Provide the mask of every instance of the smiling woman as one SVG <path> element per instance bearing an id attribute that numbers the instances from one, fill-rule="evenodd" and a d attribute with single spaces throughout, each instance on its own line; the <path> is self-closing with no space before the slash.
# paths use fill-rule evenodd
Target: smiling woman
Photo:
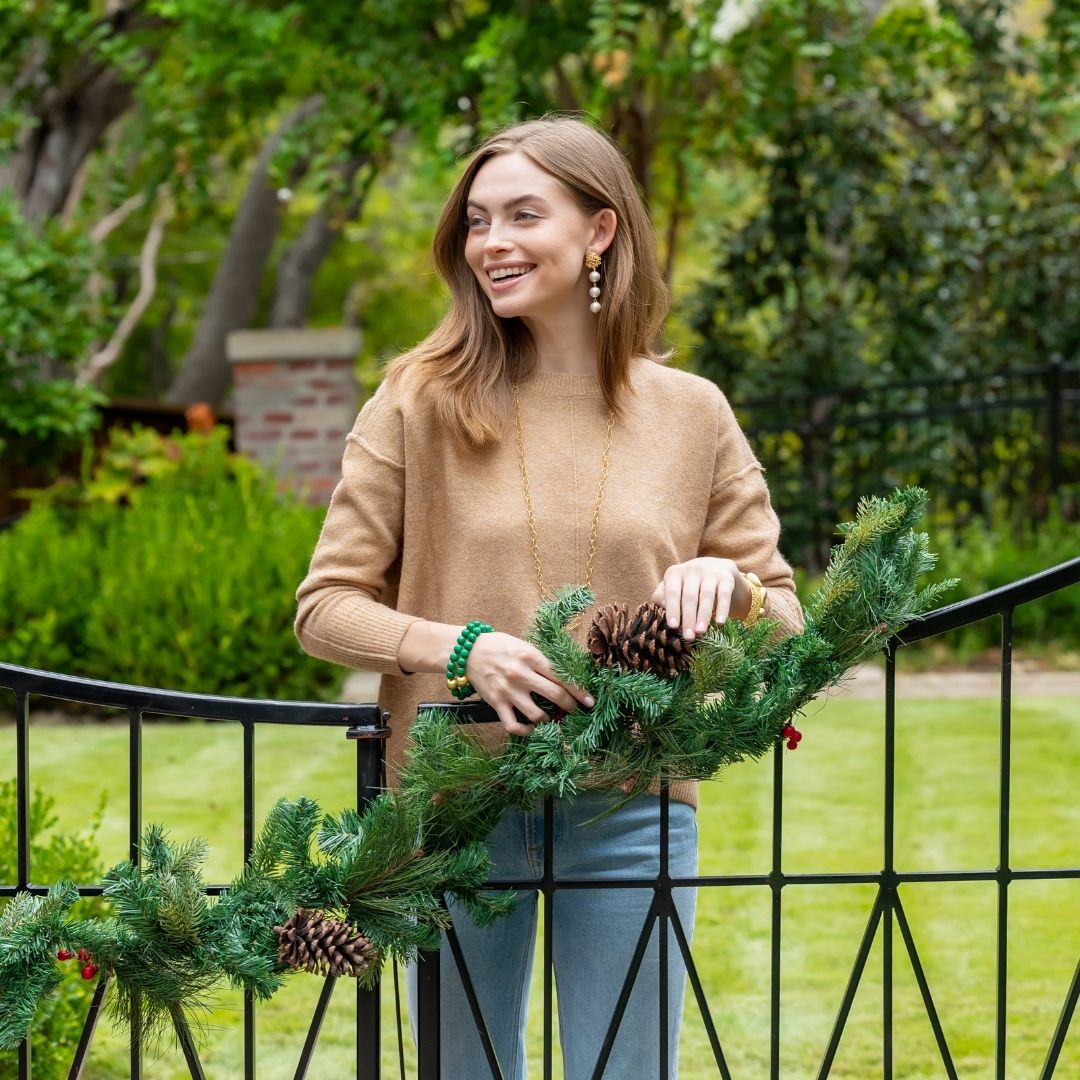
<path id="1" fill-rule="evenodd" d="M 492 298 L 492 309 L 500 318 L 520 317 L 541 350 L 545 347 L 544 334 L 550 332 L 565 342 L 575 328 L 565 324 L 579 322 L 589 303 L 584 294 L 576 308 L 565 303 L 568 294 L 585 293 L 588 287 L 577 252 L 583 247 L 600 254 L 609 246 L 616 227 L 615 212 L 608 206 L 590 215 L 583 213 L 567 188 L 519 150 L 492 158 L 477 173 L 467 203 L 466 261 Z M 590 374 L 595 370 L 594 347 L 582 356 L 561 356 L 551 349 L 552 362 L 560 364 L 560 370 L 579 370 Z M 545 193 L 513 195 L 524 188 Z M 489 213 L 486 206 L 502 206 Z"/>
<path id="2" fill-rule="evenodd" d="M 687 641 L 731 617 L 751 625 L 766 613 L 788 634 L 803 626 L 789 567 L 777 550 L 779 528 L 759 464 L 716 385 L 667 366 L 659 337 L 669 302 L 656 260 L 653 229 L 625 158 L 607 135 L 576 119 L 545 117 L 495 133 L 476 150 L 448 198 L 433 236 L 436 265 L 452 293 L 448 314 L 426 338 L 393 362 L 347 438 L 343 467 L 309 571 L 298 590 L 297 635 L 304 649 L 327 660 L 382 672 L 379 701 L 395 717 L 388 752 L 391 783 L 396 783 L 418 704 L 477 694 L 499 714 L 499 729 L 474 736 L 497 744 L 529 735 L 550 716 L 593 708 L 585 689 L 560 681 L 545 654 L 525 639 L 534 607 L 564 584 L 586 584 L 601 605 L 661 603 L 670 629 Z M 635 888 L 560 891 L 553 899 L 551 928 L 565 1076 L 591 1076 L 653 893 Z M 455 928 L 505 1076 L 523 1077 L 527 989 L 537 921 L 536 894 L 526 892 L 514 915 L 482 930 L 455 909 Z M 556 803 L 552 835 L 556 873 L 573 877 L 649 877 L 659 872 L 659 802 L 653 791 L 592 822 L 612 797 L 600 790 Z M 623 1077 L 675 1070 L 684 973 L 673 944 L 668 965 L 668 1060 L 660 1063 L 659 943 L 654 933 L 613 1045 L 605 1076 Z M 442 965 L 441 1040 L 445 1077 L 485 1076 L 486 1058 L 454 964 Z M 544 815 L 507 811 L 487 839 L 496 878 L 520 881 L 537 878 L 544 851 Z M 668 867 L 675 877 L 692 877 L 696 868 L 696 784 L 671 784 Z M 696 895 L 680 888 L 677 906 L 684 927 L 692 926 Z M 570 627 L 582 645 L 589 628 Z"/>

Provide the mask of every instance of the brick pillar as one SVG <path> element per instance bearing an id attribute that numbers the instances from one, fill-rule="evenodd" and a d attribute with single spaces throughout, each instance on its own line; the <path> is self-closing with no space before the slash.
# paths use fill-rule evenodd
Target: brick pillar
<path id="1" fill-rule="evenodd" d="M 241 452 L 278 473 L 282 486 L 296 490 L 307 489 L 310 502 L 326 504 L 339 477 L 345 436 L 351 430 L 358 408 L 358 388 L 353 367 L 362 342 L 358 329 L 325 329 L 240 330 L 227 335 L 227 356 L 233 366 L 235 430 L 236 445 Z"/>

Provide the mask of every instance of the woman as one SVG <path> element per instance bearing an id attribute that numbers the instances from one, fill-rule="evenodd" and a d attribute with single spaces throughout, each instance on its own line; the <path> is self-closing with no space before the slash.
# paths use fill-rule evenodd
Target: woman
<path id="1" fill-rule="evenodd" d="M 567 711 L 593 705 L 583 688 L 561 684 L 544 655 L 522 639 L 541 597 L 565 583 L 588 584 L 602 604 L 660 602 L 688 640 L 716 621 L 768 614 L 790 633 L 802 628 L 790 570 L 776 549 L 779 529 L 760 468 L 720 390 L 704 379 L 665 366 L 655 344 L 669 305 L 655 255 L 652 227 L 624 158 L 607 136 L 575 118 L 546 118 L 517 125 L 488 138 L 474 154 L 446 203 L 433 239 L 436 266 L 452 292 L 449 313 L 424 341 L 389 364 L 384 382 L 358 415 L 308 576 L 298 590 L 297 636 L 307 652 L 329 660 L 383 673 L 379 701 L 393 716 L 388 758 L 391 777 L 400 764 L 417 704 L 473 691 L 498 713 L 501 730 L 485 733 L 495 742 L 547 719 L 532 693 Z M 561 1042 L 567 1080 L 590 1077 L 652 895 L 646 889 L 556 891 L 552 927 Z M 480 932 L 463 916 L 456 927 L 505 1076 L 524 1077 L 523 1031 L 536 916 L 535 893 L 528 892 L 512 917 Z M 608 818 L 577 828 L 607 806 L 608 794 L 594 791 L 556 805 L 553 840 L 556 877 L 644 876 L 657 873 L 658 798 L 643 795 Z M 658 1063 L 657 942 L 652 942 L 604 1075 L 619 1078 L 656 1073 Z M 442 1074 L 472 1080 L 489 1074 L 453 963 L 442 964 Z M 543 815 L 508 812 L 489 840 L 496 878 L 536 878 L 542 865 Z M 674 877 L 696 874 L 695 784 L 672 785 L 670 871 Z M 674 1074 L 684 969 L 670 964 L 669 1076 Z M 447 662 L 471 619 L 495 628 L 476 637 L 459 672 Z M 694 893 L 684 889 L 677 903 L 686 928 L 693 923 Z M 589 618 L 574 632 L 584 644 Z"/>

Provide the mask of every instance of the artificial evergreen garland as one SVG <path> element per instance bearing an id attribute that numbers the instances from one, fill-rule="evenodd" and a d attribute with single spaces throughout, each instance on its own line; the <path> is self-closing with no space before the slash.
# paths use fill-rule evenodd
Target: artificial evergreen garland
<path id="1" fill-rule="evenodd" d="M 911 488 L 860 501 L 856 521 L 840 526 L 845 541 L 834 550 L 823 585 L 805 606 L 805 631 L 777 639 L 777 622 L 763 619 L 750 631 L 736 620 L 712 628 L 690 645 L 664 625 L 662 608 L 645 604 L 634 615 L 610 606 L 597 613 L 584 651 L 564 627 L 594 602 L 590 591 L 571 587 L 538 609 L 529 638 L 548 657 L 560 679 L 588 689 L 596 701 L 592 710 L 561 714 L 494 754 L 472 739 L 442 709 L 421 713 L 412 729 L 414 744 L 398 791 L 385 793 L 362 810 L 324 816 L 312 800 L 281 801 L 269 814 L 242 874 L 215 903 L 206 898 L 200 870 L 207 849 L 201 840 L 174 847 L 158 826 L 147 830 L 140 865 L 119 863 L 104 878 L 104 893 L 115 912 L 106 920 L 70 920 L 68 912 L 78 895 L 72 885 L 58 882 L 43 898 L 19 893 L 0 914 L 0 1048 L 14 1047 L 27 1035 L 40 1002 L 61 982 L 61 964 L 76 958 L 87 980 L 104 968 L 112 977 L 111 1014 L 121 1025 L 137 1019 L 144 1034 L 160 1033 L 207 1008 L 209 992 L 224 980 L 262 1000 L 271 997 L 291 970 L 307 970 L 374 983 L 386 958 L 412 959 L 419 948 L 436 947 L 449 917 L 441 898 L 452 895 L 483 925 L 511 911 L 514 894 L 484 891 L 490 864 L 483 841 L 508 807 L 531 808 L 548 795 L 572 795 L 584 785 L 613 788 L 617 804 L 666 780 L 709 779 L 731 763 L 763 757 L 781 738 L 794 750 L 802 736 L 789 722 L 809 701 L 931 607 L 954 580 L 918 589 L 918 577 L 936 564 L 925 535 L 913 531 L 927 503 L 923 490 Z"/>

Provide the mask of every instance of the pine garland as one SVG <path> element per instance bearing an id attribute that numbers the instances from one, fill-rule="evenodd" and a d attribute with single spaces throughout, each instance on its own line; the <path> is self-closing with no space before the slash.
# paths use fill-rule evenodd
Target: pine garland
<path id="1" fill-rule="evenodd" d="M 840 526 L 844 539 L 834 550 L 822 586 L 805 607 L 805 631 L 778 638 L 778 623 L 764 618 L 751 630 L 736 620 L 713 626 L 694 643 L 687 666 L 668 679 L 650 671 L 601 665 L 570 636 L 565 625 L 594 602 L 588 589 L 569 586 L 536 612 L 528 639 L 546 654 L 559 678 L 589 690 L 596 705 L 538 725 L 528 738 L 511 737 L 503 751 L 494 755 L 457 726 L 445 710 L 426 710 L 412 726 L 413 746 L 398 791 L 385 793 L 364 808 L 326 816 L 310 798 L 279 802 L 268 815 L 243 871 L 216 903 L 205 895 L 201 869 L 207 851 L 203 840 L 173 846 L 158 825 L 146 830 L 140 863 L 121 862 L 104 877 L 104 894 L 114 913 L 105 920 L 71 920 L 76 888 L 61 881 L 44 898 L 19 893 L 0 914 L 0 1048 L 12 1048 L 26 1037 L 40 1004 L 61 982 L 63 962 L 78 957 L 87 979 L 106 969 L 112 976 L 111 1015 L 121 1026 L 137 1019 L 145 1036 L 202 1016 L 213 990 L 225 981 L 265 1001 L 297 966 L 352 975 L 373 986 L 386 958 L 413 959 L 418 949 L 436 947 L 449 917 L 442 898 L 454 897 L 483 925 L 512 911 L 514 896 L 482 889 L 491 869 L 484 839 L 509 807 L 532 808 L 546 796 L 571 796 L 587 784 L 616 790 L 615 806 L 664 781 L 712 778 L 732 763 L 763 757 L 806 704 L 934 605 L 955 580 L 918 588 L 918 577 L 936 565 L 925 534 L 913 532 L 927 502 L 924 491 L 912 487 L 860 502 L 856 520 Z M 295 944 L 296 926 L 316 920 L 331 961 Z"/>

